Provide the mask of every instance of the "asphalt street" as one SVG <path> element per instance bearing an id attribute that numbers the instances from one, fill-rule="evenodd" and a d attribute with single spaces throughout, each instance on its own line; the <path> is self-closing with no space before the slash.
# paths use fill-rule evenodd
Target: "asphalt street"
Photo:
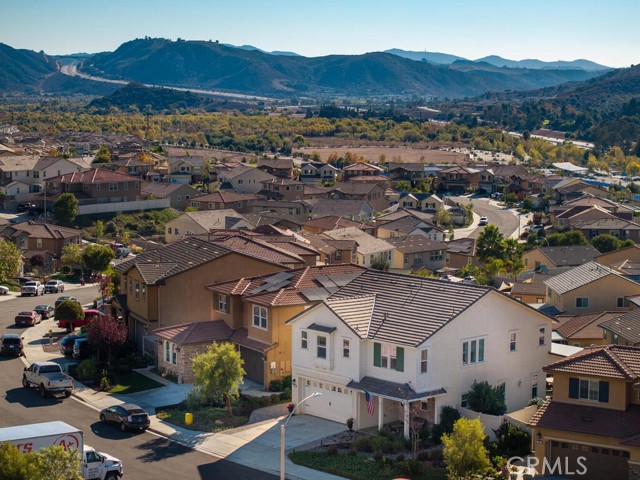
<path id="1" fill-rule="evenodd" d="M 98 419 L 98 412 L 72 397 L 64 400 L 42 399 L 35 390 L 26 390 L 21 385 L 21 378 L 24 365 L 20 358 L 0 357 L 0 393 L 0 427 L 37 423 L 58 420 L 63 421 L 83 431 L 86 444 L 118 458 L 123 462 L 124 478 L 135 479 L 173 480 L 178 479 L 254 479 L 259 480 L 276 479 L 277 477 L 190 449 L 151 433 L 124 433 L 114 426 L 101 424 Z M 24 329 L 14 327 L 14 316 L 18 311 L 31 309 L 40 303 L 53 304 L 58 295 L 48 294 L 44 296 L 20 298 L 0 302 L 0 332 L 21 333 Z M 85 304 L 97 297 L 97 287 L 65 291 L 65 295 L 73 295 Z M 56 330 L 53 320 L 49 320 L 52 326 Z"/>
<path id="2" fill-rule="evenodd" d="M 488 198 L 475 198 L 471 199 L 467 197 L 453 197 L 453 199 L 463 205 L 465 205 L 471 202 L 473 206 L 473 212 L 480 216 L 486 216 L 490 224 L 496 225 L 507 239 L 519 228 L 519 220 L 512 212 L 505 208 L 498 207 L 490 204 Z M 479 234 L 483 231 L 484 227 L 478 227 L 467 236 L 470 238 L 477 238 Z"/>

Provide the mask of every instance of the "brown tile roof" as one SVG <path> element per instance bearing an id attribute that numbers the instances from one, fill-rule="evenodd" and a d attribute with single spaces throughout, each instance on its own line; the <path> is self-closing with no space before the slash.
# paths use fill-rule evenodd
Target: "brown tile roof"
<path id="1" fill-rule="evenodd" d="M 547 372 L 557 372 L 592 376 L 604 378 L 616 378 L 634 382 L 640 380 L 640 348 L 636 347 L 617 345 L 585 347 L 582 351 L 546 366 L 543 370 Z"/>
<path id="2" fill-rule="evenodd" d="M 532 295 L 545 296 L 546 292 L 546 288 L 544 284 L 540 283 L 535 283 L 515 282 L 512 286 L 510 293 L 512 296 L 525 295 Z"/>
<path id="3" fill-rule="evenodd" d="M 276 246 L 279 248 L 299 256 L 303 255 L 305 256 L 314 255 L 318 256 L 319 252 L 309 244 L 305 244 L 290 236 L 266 235 L 268 236 L 261 236 L 256 239 Z"/>
<path id="4" fill-rule="evenodd" d="M 124 174 L 119 172 L 101 168 L 94 168 L 87 171 L 70 173 L 54 177 L 47 178 L 46 183 L 84 184 L 99 184 L 117 182 L 140 182 L 139 178 Z"/>
<path id="5" fill-rule="evenodd" d="M 366 224 L 345 218 L 341 216 L 331 215 L 326 216 L 314 219 L 308 221 L 303 224 L 305 226 L 309 226 L 326 230 L 333 230 L 339 228 L 344 228 L 353 226 L 359 228 Z"/>
<path id="6" fill-rule="evenodd" d="M 184 188 L 197 191 L 197 190 L 190 186 L 186 184 L 173 183 L 163 182 L 144 182 L 141 188 L 142 194 L 149 194 L 154 196 L 158 198 L 164 198 L 180 188 Z"/>
<path id="7" fill-rule="evenodd" d="M 230 339 L 232 342 L 256 351 L 263 352 L 263 353 L 277 346 L 277 344 L 271 344 L 265 343 L 255 339 L 248 337 L 248 332 L 246 328 L 240 328 L 233 332 Z"/>
<path id="8" fill-rule="evenodd" d="M 555 266 L 579 266 L 594 260 L 601 253 L 591 245 L 575 245 L 573 246 L 564 246 L 542 247 L 538 247 L 539 252 L 549 259 Z"/>
<path id="9" fill-rule="evenodd" d="M 17 231 L 27 233 L 30 237 L 39 238 L 64 239 L 74 238 L 82 235 L 82 231 L 50 224 L 32 222 L 28 221 L 6 225 L 7 230 L 14 229 Z"/>
<path id="10" fill-rule="evenodd" d="M 191 202 L 219 203 L 226 203 L 244 201 L 256 200 L 258 198 L 253 195 L 239 194 L 232 191 L 219 191 L 191 198 Z"/>
<path id="11" fill-rule="evenodd" d="M 538 428 L 546 428 L 578 433 L 610 437 L 620 439 L 622 443 L 632 445 L 640 445 L 637 436 L 640 429 L 640 405 L 631 405 L 625 410 L 614 410 L 584 405 L 568 404 L 555 401 L 549 399 L 538 409 L 529 422 L 530 426 Z"/>
<path id="12" fill-rule="evenodd" d="M 370 193 L 373 189 L 381 188 L 375 183 L 362 183 L 340 182 L 342 183 L 337 183 L 328 191 L 332 192 L 337 191 L 341 192 L 345 194 L 356 195 L 366 195 Z"/>
<path id="13" fill-rule="evenodd" d="M 599 312 L 595 313 L 580 315 L 560 315 L 555 318 L 561 323 L 555 330 L 566 339 L 599 339 L 603 337 L 603 332 L 599 325 L 600 323 L 619 316 L 620 312 Z"/>
<path id="14" fill-rule="evenodd" d="M 258 239 L 252 236 L 228 234 L 216 235 L 215 232 L 211 234 L 198 235 L 197 238 L 205 239 L 211 243 L 222 246 L 230 250 L 283 265 L 292 265 L 303 264 L 304 260 L 297 254 L 280 247 Z"/>
<path id="15" fill-rule="evenodd" d="M 232 329 L 222 320 L 197 322 L 156 329 L 152 333 L 159 337 L 170 341 L 178 345 L 229 341 L 234 333 Z"/>
<path id="16" fill-rule="evenodd" d="M 312 247 L 316 248 L 320 252 L 330 256 L 338 250 L 347 250 L 354 251 L 356 247 L 357 243 L 355 240 L 333 240 L 320 235 L 304 232 L 303 234 L 304 238 L 308 240 Z"/>
<path id="17" fill-rule="evenodd" d="M 634 345 L 640 343 L 640 309 L 635 309 L 623 314 L 618 313 L 614 318 L 607 319 L 599 324 L 601 328 L 603 328 L 616 334 L 634 344 Z"/>

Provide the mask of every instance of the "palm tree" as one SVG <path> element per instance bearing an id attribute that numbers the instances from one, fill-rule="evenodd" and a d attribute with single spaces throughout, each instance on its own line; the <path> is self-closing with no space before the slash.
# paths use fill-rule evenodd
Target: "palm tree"
<path id="1" fill-rule="evenodd" d="M 505 250 L 505 241 L 504 236 L 495 225 L 487 225 L 477 238 L 476 249 L 478 258 L 485 262 L 489 258 L 502 259 L 504 258 Z"/>

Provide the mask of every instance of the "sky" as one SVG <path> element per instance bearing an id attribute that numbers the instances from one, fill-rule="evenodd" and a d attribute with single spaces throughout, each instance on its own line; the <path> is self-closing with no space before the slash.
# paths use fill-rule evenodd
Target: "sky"
<path id="1" fill-rule="evenodd" d="M 640 1 L 634 0 L 253 0 L 2 0 L 0 11 L 0 41 L 13 47 L 44 51 L 48 54 L 112 51 L 126 41 L 147 36 L 191 40 L 214 40 L 235 45 L 252 45 L 267 51 L 279 50 L 292 51 L 309 57 L 336 54 L 358 54 L 395 48 L 410 50 L 448 53 L 474 60 L 489 55 L 496 55 L 515 60 L 535 58 L 545 61 L 587 59 L 612 67 L 622 67 L 640 63 L 640 31 L 635 23 L 640 13 Z"/>

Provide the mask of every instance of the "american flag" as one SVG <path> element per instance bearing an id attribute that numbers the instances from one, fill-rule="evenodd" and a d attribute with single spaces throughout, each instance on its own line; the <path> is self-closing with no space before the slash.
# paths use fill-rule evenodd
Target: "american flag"
<path id="1" fill-rule="evenodd" d="M 368 391 L 364 390 L 366 403 L 367 405 L 367 411 L 371 417 L 374 413 L 375 406 L 375 402 L 373 397 Z"/>

